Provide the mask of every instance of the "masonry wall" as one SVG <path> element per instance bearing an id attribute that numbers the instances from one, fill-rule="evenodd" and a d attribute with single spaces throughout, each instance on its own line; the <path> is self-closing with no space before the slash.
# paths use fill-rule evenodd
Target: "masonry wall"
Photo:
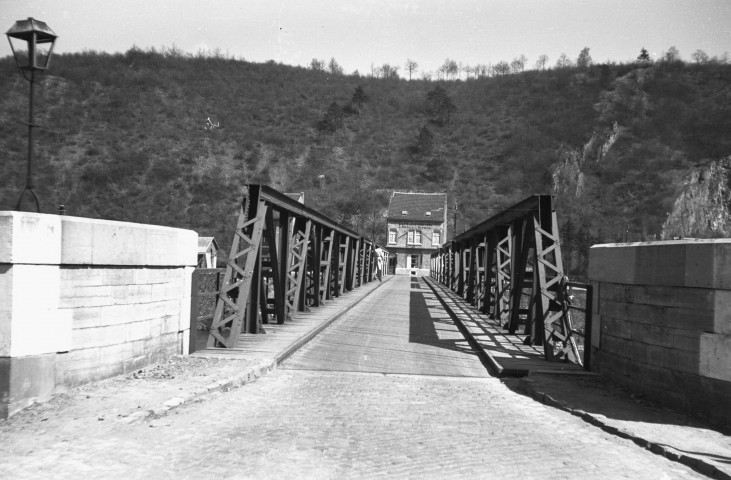
<path id="1" fill-rule="evenodd" d="M 596 245 L 590 249 L 589 278 L 594 288 L 593 369 L 658 401 L 695 412 L 722 423 L 731 424 L 731 411 L 719 407 L 731 401 L 731 240 L 682 240 L 644 243 Z"/>
<path id="2" fill-rule="evenodd" d="M 0 418 L 6 417 L 34 402 L 76 385 L 128 372 L 178 353 L 188 353 L 191 277 L 196 262 L 197 234 L 191 231 L 164 227 L 23 212 L 0 212 Z"/>

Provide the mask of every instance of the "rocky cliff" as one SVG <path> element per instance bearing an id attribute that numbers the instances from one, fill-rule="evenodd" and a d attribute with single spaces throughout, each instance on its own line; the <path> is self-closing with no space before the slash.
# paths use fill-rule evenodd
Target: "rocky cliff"
<path id="1" fill-rule="evenodd" d="M 709 165 L 692 169 L 684 182 L 683 189 L 675 202 L 672 210 L 663 225 L 662 234 L 662 239 L 671 239 L 677 237 L 689 237 L 706 238 L 727 237 L 731 236 L 731 187 L 729 183 L 731 179 L 731 156 L 714 162 Z"/>

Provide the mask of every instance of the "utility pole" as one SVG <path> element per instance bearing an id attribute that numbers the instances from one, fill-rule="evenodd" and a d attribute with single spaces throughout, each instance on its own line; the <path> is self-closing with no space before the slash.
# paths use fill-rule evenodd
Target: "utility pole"
<path id="1" fill-rule="evenodd" d="M 458 208 L 458 204 L 455 200 L 454 212 L 454 216 L 453 235 L 453 241 L 455 237 L 456 239 L 457 233 L 457 222 Z"/>

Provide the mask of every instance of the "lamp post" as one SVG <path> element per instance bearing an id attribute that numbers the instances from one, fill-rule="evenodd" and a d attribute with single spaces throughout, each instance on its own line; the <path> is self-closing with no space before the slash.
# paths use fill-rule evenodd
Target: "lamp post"
<path id="1" fill-rule="evenodd" d="M 19 20 L 6 32 L 16 63 L 25 78 L 30 84 L 28 132 L 28 151 L 26 185 L 16 204 L 16 210 L 21 210 L 24 198 L 29 195 L 35 205 L 36 212 L 40 212 L 39 200 L 33 190 L 33 143 L 32 138 L 34 125 L 34 94 L 35 72 L 47 70 L 57 35 L 45 23 L 30 17 L 26 20 Z"/>

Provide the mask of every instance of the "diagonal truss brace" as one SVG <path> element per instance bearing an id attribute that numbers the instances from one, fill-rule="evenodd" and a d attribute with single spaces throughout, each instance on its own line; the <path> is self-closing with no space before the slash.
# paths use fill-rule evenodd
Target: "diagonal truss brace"
<path id="1" fill-rule="evenodd" d="M 563 271 L 556 212 L 552 210 L 550 232 L 542 228 L 538 215 L 534 215 L 535 249 L 535 267 L 537 271 L 539 296 L 536 300 L 542 314 L 544 334 L 544 354 L 547 360 L 558 360 L 567 359 L 580 365 L 582 361 L 572 334 L 572 327 L 568 313 L 568 305 L 565 300 L 566 292 L 566 278 Z"/>
<path id="2" fill-rule="evenodd" d="M 217 299 L 208 342 L 208 348 L 223 346 L 233 349 L 236 345 L 245 319 L 246 308 L 249 298 L 256 262 L 259 258 L 262 234 L 264 227 L 267 206 L 256 198 L 249 195 L 245 199 L 241 208 L 237 224 L 235 236 L 229 257 L 226 262 L 226 270 L 222 287 Z M 254 216 L 250 221 L 247 217 L 250 210 L 254 211 Z"/>

